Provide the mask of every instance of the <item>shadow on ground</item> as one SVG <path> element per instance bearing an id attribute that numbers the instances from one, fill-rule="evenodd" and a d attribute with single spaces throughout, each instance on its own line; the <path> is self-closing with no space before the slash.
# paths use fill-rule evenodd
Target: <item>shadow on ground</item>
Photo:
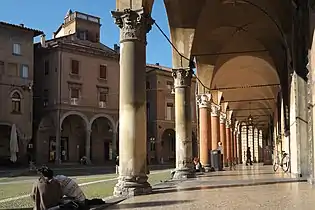
<path id="1" fill-rule="evenodd" d="M 251 173 L 243 174 L 239 173 L 233 174 L 217 174 L 214 172 L 210 172 L 208 173 L 203 174 L 197 176 L 199 177 L 225 177 L 242 176 L 256 176 L 263 175 L 276 174 L 273 172 L 267 172 Z"/>
<path id="2" fill-rule="evenodd" d="M 115 173 L 115 169 L 116 170 L 114 165 L 110 166 L 104 166 L 106 165 L 102 166 L 77 166 L 78 168 L 73 167 L 71 168 L 66 168 L 60 167 L 62 168 L 57 168 L 51 167 L 54 171 L 55 174 L 61 174 L 67 176 L 82 176 L 95 175 L 99 175 Z M 9 173 L 0 173 L 0 177 L 7 177 L 32 176 L 36 176 L 37 172 L 35 171 L 31 172 L 27 169 L 26 169 L 15 172 Z M 154 170 L 163 170 L 168 169 L 172 167 L 172 165 L 152 165 L 154 166 L 149 166 L 151 171 Z"/>
<path id="3" fill-rule="evenodd" d="M 179 192 L 192 191 L 196 191 L 212 189 L 225 188 L 232 188 L 246 186 L 266 185 L 278 184 L 282 184 L 294 182 L 306 182 L 306 180 L 291 180 L 287 179 L 289 180 L 284 180 L 280 182 L 281 181 L 276 180 L 262 181 L 253 182 L 243 183 L 235 183 L 218 185 L 208 186 L 200 186 L 183 188 L 179 189 L 180 188 L 168 187 L 158 188 L 153 190 L 152 194 L 161 194 Z"/>
<path id="4" fill-rule="evenodd" d="M 132 203 L 120 204 L 109 207 L 108 209 L 123 209 L 140 208 L 144 208 L 162 206 L 167 206 L 181 204 L 191 202 L 190 200 L 172 200 L 170 201 L 154 201 L 146 202 Z"/>

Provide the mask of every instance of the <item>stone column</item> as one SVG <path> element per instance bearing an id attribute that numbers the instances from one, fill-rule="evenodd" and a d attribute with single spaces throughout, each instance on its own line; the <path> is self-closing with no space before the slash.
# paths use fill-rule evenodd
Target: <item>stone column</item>
<path id="1" fill-rule="evenodd" d="M 222 153 L 223 151 L 223 162 L 226 163 L 227 146 L 225 145 L 227 145 L 226 132 L 226 114 L 221 112 L 220 115 L 220 140 L 222 143 L 223 149 Z"/>
<path id="2" fill-rule="evenodd" d="M 85 148 L 86 150 L 85 155 L 90 162 L 91 158 L 91 129 L 87 129 L 86 134 L 86 143 Z"/>
<path id="3" fill-rule="evenodd" d="M 212 103 L 211 106 L 211 135 L 212 147 L 209 149 L 213 150 L 217 149 L 218 145 L 218 143 L 220 140 L 220 127 L 219 122 L 220 110 L 220 106 L 216 104 Z"/>
<path id="4" fill-rule="evenodd" d="M 147 169 L 146 158 L 147 153 L 146 114 L 146 93 L 145 89 L 146 83 L 146 35 L 150 30 L 153 22 L 151 18 L 146 16 L 143 9 L 134 10 L 126 9 L 123 11 L 116 11 L 112 12 L 113 17 L 120 30 L 120 87 L 119 120 L 120 124 L 119 130 L 120 142 L 119 147 L 120 151 L 119 160 L 119 175 L 118 182 L 114 189 L 114 195 L 132 196 L 150 193 L 152 189 L 150 185 L 147 181 L 148 178 L 146 174 Z"/>
<path id="5" fill-rule="evenodd" d="M 230 120 L 226 120 L 226 146 L 227 153 L 226 154 L 226 161 L 228 164 L 231 160 L 231 147 L 232 149 L 231 140 L 231 122 Z"/>
<path id="6" fill-rule="evenodd" d="M 173 69 L 173 73 L 175 93 L 175 119 L 176 141 L 176 166 L 175 173 L 172 179 L 179 179 L 190 178 L 195 177 L 192 160 L 192 133 L 191 110 L 191 105 L 190 100 L 191 88 L 192 70 L 180 69 Z"/>
<path id="7" fill-rule="evenodd" d="M 211 125 L 208 124 L 212 122 L 209 119 L 210 117 L 208 113 L 211 103 L 210 105 L 211 95 L 209 94 L 198 95 L 199 114 L 199 118 L 200 140 L 200 156 L 200 161 L 201 163 L 204 167 L 206 171 L 209 171 L 210 167 L 211 167 L 209 159 L 209 143 L 211 136 Z"/>

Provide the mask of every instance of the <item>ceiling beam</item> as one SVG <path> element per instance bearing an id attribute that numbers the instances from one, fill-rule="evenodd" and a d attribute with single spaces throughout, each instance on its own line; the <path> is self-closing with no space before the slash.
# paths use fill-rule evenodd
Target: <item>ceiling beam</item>
<path id="1" fill-rule="evenodd" d="M 216 87 L 210 90 L 229 90 L 242 89 L 257 88 L 272 87 L 276 87 L 281 85 L 279 84 L 258 84 L 254 85 L 248 85 L 240 86 L 228 87 L 224 87 L 216 88 Z"/>
<path id="2" fill-rule="evenodd" d="M 198 57 L 205 56 L 209 56 L 226 55 L 241 54 L 254 53 L 258 53 L 269 52 L 268 50 L 264 49 L 259 49 L 257 50 L 238 51 L 225 52 L 215 53 L 207 53 L 193 54 L 192 56 Z"/>
<path id="3" fill-rule="evenodd" d="M 260 98 L 256 99 L 252 99 L 240 100 L 229 100 L 231 101 L 227 100 L 224 100 L 224 102 L 234 103 L 245 102 L 260 101 L 266 101 L 275 100 L 275 98 Z"/>
<path id="4" fill-rule="evenodd" d="M 250 115 L 253 117 L 268 117 L 271 115 Z M 233 117 L 239 118 L 244 117 L 248 118 L 248 116 L 235 116 Z"/>
<path id="5" fill-rule="evenodd" d="M 251 108 L 237 109 L 233 109 L 233 111 L 241 111 L 256 110 L 272 110 L 272 108 L 260 107 L 258 108 Z"/>

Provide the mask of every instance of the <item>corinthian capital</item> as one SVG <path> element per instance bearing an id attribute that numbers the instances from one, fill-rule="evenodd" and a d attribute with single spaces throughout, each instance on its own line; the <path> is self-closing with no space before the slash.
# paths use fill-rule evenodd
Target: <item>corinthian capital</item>
<path id="1" fill-rule="evenodd" d="M 211 106 L 211 116 L 216 116 L 216 117 L 220 115 L 220 106 L 216 104 L 212 103 Z"/>
<path id="2" fill-rule="evenodd" d="M 172 75 L 174 79 L 174 86 L 175 88 L 186 87 L 190 87 L 191 85 L 191 81 L 193 72 L 192 70 L 182 69 L 173 69 L 172 71 Z"/>
<path id="3" fill-rule="evenodd" d="M 152 18 L 150 16 L 146 16 L 143 9 L 144 8 L 136 10 L 126 9 L 123 11 L 112 11 L 112 15 L 115 20 L 115 24 L 121 29 L 120 36 L 120 40 L 121 42 L 129 40 L 137 40 L 145 42 L 146 40 L 146 33 L 148 33 L 151 29 L 154 22 Z"/>
<path id="4" fill-rule="evenodd" d="M 226 113 L 221 112 L 220 115 L 220 124 L 225 124 L 226 122 L 226 116 L 227 118 Z"/>
<path id="5" fill-rule="evenodd" d="M 210 106 L 211 102 L 210 103 L 211 99 L 211 94 L 202 94 L 197 96 L 197 101 L 200 109 L 201 108 L 208 108 Z"/>
<path id="6" fill-rule="evenodd" d="M 227 119 L 226 122 L 226 128 L 231 128 L 231 124 L 232 124 L 231 120 Z"/>

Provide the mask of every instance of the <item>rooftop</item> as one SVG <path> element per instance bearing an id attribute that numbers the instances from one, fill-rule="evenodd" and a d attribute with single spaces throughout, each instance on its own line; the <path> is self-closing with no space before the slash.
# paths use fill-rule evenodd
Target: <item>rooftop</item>
<path id="1" fill-rule="evenodd" d="M 9 27 L 15 28 L 18 29 L 27 31 L 32 32 L 34 33 L 34 37 L 39 36 L 39 35 L 43 34 L 43 32 L 35 29 L 25 27 L 24 24 L 22 24 L 18 25 L 5 22 L 0 21 L 0 26 Z"/>

